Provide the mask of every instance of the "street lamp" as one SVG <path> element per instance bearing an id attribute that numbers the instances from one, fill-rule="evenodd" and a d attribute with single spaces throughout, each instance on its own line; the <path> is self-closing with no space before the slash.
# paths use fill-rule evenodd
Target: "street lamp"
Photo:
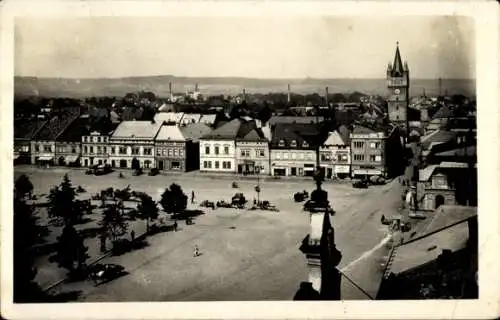
<path id="1" fill-rule="evenodd" d="M 258 167 L 256 167 L 256 171 L 258 180 L 257 186 L 255 186 L 255 190 L 257 194 L 257 205 L 261 204 L 260 203 L 260 190 L 261 192 L 260 185 L 260 163 Z"/>

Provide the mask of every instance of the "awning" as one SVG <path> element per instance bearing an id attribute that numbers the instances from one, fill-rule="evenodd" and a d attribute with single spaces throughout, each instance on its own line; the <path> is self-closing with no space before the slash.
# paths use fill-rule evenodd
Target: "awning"
<path id="1" fill-rule="evenodd" d="M 37 159 L 40 161 L 51 161 L 53 158 L 53 156 L 41 156 Z"/>
<path id="2" fill-rule="evenodd" d="M 65 157 L 65 161 L 68 163 L 73 163 L 78 160 L 79 156 L 77 155 L 70 155 Z"/>

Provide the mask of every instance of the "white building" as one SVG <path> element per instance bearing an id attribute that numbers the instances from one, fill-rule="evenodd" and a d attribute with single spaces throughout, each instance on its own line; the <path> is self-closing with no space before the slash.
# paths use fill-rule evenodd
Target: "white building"
<path id="1" fill-rule="evenodd" d="M 148 121 L 123 121 L 116 129 L 109 139 L 109 161 L 112 167 L 129 168 L 133 168 L 132 162 L 136 160 L 141 168 L 152 168 L 156 166 L 155 161 L 154 141 L 162 125 L 162 122 Z"/>
<path id="2" fill-rule="evenodd" d="M 347 141 L 348 137 L 344 137 L 339 131 L 329 132 L 329 136 L 320 150 L 320 161 L 322 166 L 326 165 L 326 177 L 331 178 L 335 177 L 340 178 L 344 178 L 349 176 L 350 172 L 351 157 L 350 152 L 350 143 Z"/>
<path id="3" fill-rule="evenodd" d="M 82 158 L 81 164 L 86 167 L 88 166 L 106 164 L 108 163 L 109 153 L 109 136 L 102 134 L 97 131 L 93 131 L 88 135 L 82 136 Z"/>

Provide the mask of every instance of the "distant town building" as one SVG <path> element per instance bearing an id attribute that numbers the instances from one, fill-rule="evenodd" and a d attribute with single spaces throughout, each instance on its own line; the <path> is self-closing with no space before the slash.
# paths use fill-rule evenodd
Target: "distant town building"
<path id="1" fill-rule="evenodd" d="M 343 125 L 342 130 L 337 130 L 329 133 L 329 135 L 320 150 L 320 161 L 321 165 L 326 167 L 326 178 L 345 178 L 350 176 L 350 171 L 351 157 L 350 150 L 351 148 L 349 140 L 349 133 L 347 128 Z"/>
<path id="2" fill-rule="evenodd" d="M 14 121 L 14 159 L 15 163 L 31 163 L 31 155 L 32 151 L 31 146 L 31 141 L 36 134 L 40 131 L 47 122 L 46 120 L 41 120 L 37 119 L 31 120 L 26 120 L 23 119 Z"/>
<path id="3" fill-rule="evenodd" d="M 84 135 L 81 137 L 82 143 L 82 165 L 86 167 L 96 165 L 108 164 L 108 160 L 111 150 L 109 147 L 109 136 L 103 132 L 95 130 L 89 133 Z"/>
<path id="4" fill-rule="evenodd" d="M 82 115 L 74 121 L 57 137 L 55 145 L 56 149 L 55 155 L 57 164 L 61 166 L 67 165 L 68 166 L 80 166 L 80 157 L 82 153 L 81 146 L 82 148 L 82 138 L 80 137 L 87 135 L 89 131 L 89 115 Z"/>

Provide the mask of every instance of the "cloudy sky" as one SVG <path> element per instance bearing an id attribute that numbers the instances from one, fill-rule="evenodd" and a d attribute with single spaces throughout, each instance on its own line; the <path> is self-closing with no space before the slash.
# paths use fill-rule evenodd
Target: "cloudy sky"
<path id="1" fill-rule="evenodd" d="M 387 63 L 393 59 L 396 44 L 398 40 L 403 59 L 408 61 L 412 78 L 475 78 L 475 41 L 473 20 L 459 17 L 400 17 L 370 18 L 364 17 L 264 17 L 260 18 L 246 17 L 223 18 L 205 17 L 178 18 L 174 17 L 152 18 L 140 18 L 122 17 L 57 19 L 37 18 L 17 18 L 15 26 L 15 74 L 23 76 L 86 78 L 161 75 L 203 77 L 234 76 L 264 78 L 384 78 Z"/>

